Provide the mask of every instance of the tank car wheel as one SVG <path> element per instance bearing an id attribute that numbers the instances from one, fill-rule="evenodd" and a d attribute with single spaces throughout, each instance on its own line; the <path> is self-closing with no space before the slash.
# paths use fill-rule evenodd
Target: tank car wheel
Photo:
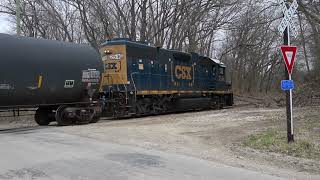
<path id="1" fill-rule="evenodd" d="M 60 106 L 56 111 L 55 118 L 59 126 L 66 126 L 71 125 L 73 121 L 70 118 L 66 117 L 66 115 L 64 111 L 67 107 L 65 106 Z"/>
<path id="2" fill-rule="evenodd" d="M 41 126 L 46 126 L 50 124 L 51 120 L 49 116 L 49 114 L 50 114 L 52 110 L 51 109 L 41 108 L 41 107 L 37 109 L 35 115 L 35 117 L 34 117 L 37 124 Z"/>

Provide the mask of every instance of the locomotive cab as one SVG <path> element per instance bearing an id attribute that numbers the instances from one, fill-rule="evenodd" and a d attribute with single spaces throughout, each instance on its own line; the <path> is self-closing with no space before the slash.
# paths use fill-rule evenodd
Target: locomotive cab
<path id="1" fill-rule="evenodd" d="M 231 84 L 227 82 L 226 73 L 226 66 L 223 64 L 216 61 L 215 60 L 215 64 L 213 66 L 213 74 L 215 75 L 214 78 L 214 83 L 210 85 L 211 90 L 212 89 L 221 90 L 226 90 L 230 91 L 231 89 Z"/>

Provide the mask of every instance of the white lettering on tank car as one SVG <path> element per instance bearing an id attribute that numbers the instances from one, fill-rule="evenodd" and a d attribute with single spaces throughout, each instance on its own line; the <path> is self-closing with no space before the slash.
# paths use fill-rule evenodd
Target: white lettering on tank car
<path id="1" fill-rule="evenodd" d="M 65 80 L 65 83 L 64 88 L 73 88 L 74 86 L 74 80 Z"/>
<path id="2" fill-rule="evenodd" d="M 100 71 L 96 70 L 88 69 L 90 70 L 83 70 L 82 73 L 82 82 L 91 83 L 99 83 L 100 81 Z"/>
<path id="3" fill-rule="evenodd" d="M 14 87 L 9 84 L 0 84 L 0 90 L 7 90 L 14 89 Z"/>

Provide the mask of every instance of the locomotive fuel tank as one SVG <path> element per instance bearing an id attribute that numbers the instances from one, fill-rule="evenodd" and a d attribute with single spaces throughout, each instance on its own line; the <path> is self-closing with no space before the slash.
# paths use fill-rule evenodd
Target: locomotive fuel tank
<path id="1" fill-rule="evenodd" d="M 87 45 L 40 39 L 0 34 L 0 107 L 18 107 L 31 106 L 35 107 L 39 106 L 59 104 L 65 104 L 85 101 L 93 97 L 99 91 L 100 75 L 103 67 L 101 58 L 98 52 L 93 48 Z"/>

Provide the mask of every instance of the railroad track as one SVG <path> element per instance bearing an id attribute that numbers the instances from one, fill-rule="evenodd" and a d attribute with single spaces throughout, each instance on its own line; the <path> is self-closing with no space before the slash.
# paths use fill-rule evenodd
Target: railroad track
<path id="1" fill-rule="evenodd" d="M 42 126 L 34 125 L 21 127 L 5 128 L 1 129 L 0 127 L 0 135 L 3 134 L 16 134 L 31 133 L 34 131 L 40 130 L 41 129 L 45 129 L 49 128 L 58 127 L 56 124 L 52 124 L 54 125 Z M 101 122 L 99 123 L 110 121 L 133 120 L 131 119 L 135 119 L 140 117 L 101 117 L 100 121 L 97 123 Z M 180 114 L 193 112 L 206 111 L 210 111 L 215 109 L 208 109 L 206 110 L 200 110 L 184 111 L 172 112 L 168 112 L 160 114 L 154 115 L 149 115 L 141 116 L 140 118 L 146 117 L 158 116 L 165 115 L 176 114 Z M 223 107 L 222 109 L 231 109 L 238 106 L 225 106 L 227 107 Z M 23 114 L 19 116 L 33 116 L 33 114 Z M 0 119 L 2 117 L 15 117 L 13 116 L 0 116 Z M 6 113 L 4 112 L 0 112 L 0 115 L 3 113 Z M 216 109 L 214 110 L 218 110 L 218 111 L 220 110 Z"/>
<path id="2" fill-rule="evenodd" d="M 50 128 L 57 127 L 53 125 L 54 126 L 38 126 L 22 127 L 18 127 L 10 128 L 0 129 L 0 134 L 4 134 L 19 133 L 26 133 L 31 132 L 37 130 Z"/>
<path id="3" fill-rule="evenodd" d="M 19 108 L 15 109 L 8 109 L 0 110 L 0 118 L 18 117 L 21 116 L 34 116 L 35 112 L 35 109 L 34 108 L 28 109 L 23 109 L 25 108 L 19 109 L 21 108 L 17 109 Z"/>

